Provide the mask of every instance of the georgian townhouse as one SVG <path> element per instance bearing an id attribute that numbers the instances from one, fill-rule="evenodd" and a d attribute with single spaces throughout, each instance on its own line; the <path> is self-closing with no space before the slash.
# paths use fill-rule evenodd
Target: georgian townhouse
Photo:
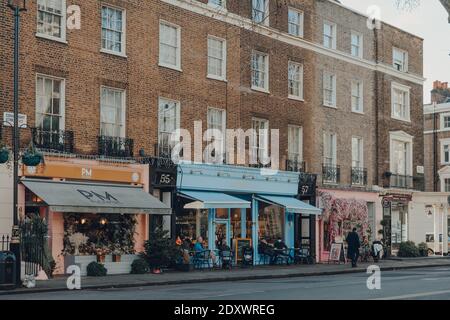
<path id="1" fill-rule="evenodd" d="M 395 242 L 402 238 L 407 214 L 404 209 L 410 190 L 417 189 L 423 164 L 422 111 L 422 39 L 386 24 L 379 30 L 367 29 L 367 17 L 334 1 L 204 0 L 161 0 L 53 1 L 39 0 L 31 3 L 22 20 L 20 74 L 20 113 L 26 115 L 29 129 L 21 129 L 22 147 L 31 142 L 45 153 L 45 164 L 37 167 L 23 167 L 22 213 L 38 212 L 50 216 L 53 255 L 75 255 L 64 231 L 74 221 L 83 222 L 96 220 L 95 212 L 110 214 L 104 210 L 78 210 L 74 204 L 69 211 L 54 211 L 43 196 L 38 204 L 29 178 L 140 187 L 157 198 L 134 225 L 138 235 L 134 242 L 137 251 L 155 226 L 162 225 L 174 236 L 203 237 L 211 250 L 224 240 L 232 247 L 242 240 L 254 248 L 256 260 L 259 241 L 263 238 L 271 242 L 282 237 L 289 246 L 304 245 L 319 257 L 326 259 L 331 242 L 339 242 L 352 226 L 357 226 L 361 234 L 376 240 L 380 219 L 392 220 Z M 235 165 L 239 155 L 224 153 L 224 160 L 212 164 L 181 163 L 172 171 L 142 163 L 169 157 L 175 145 L 171 138 L 173 130 L 186 129 L 195 137 L 196 121 L 201 121 L 201 133 L 207 129 L 255 129 L 252 139 L 245 142 L 246 163 Z M 12 39 L 2 34 L 1 114 L 10 112 L 12 83 Z M 80 6 L 81 29 L 67 28 L 65 22 L 70 13 L 65 10 L 70 5 Z M 264 160 L 276 147 L 279 151 L 279 173 L 271 175 Z M 3 3 L 0 7 L 2 30 L 12 30 L 12 20 Z M 271 142 L 269 129 L 279 129 L 279 142 Z M 10 143 L 10 127 L 2 126 L 4 141 Z M 173 208 L 173 215 L 166 215 L 160 202 Z M 221 137 L 221 145 L 238 145 Z M 249 155 L 256 155 L 256 162 L 249 161 Z M 191 150 L 199 149 L 193 140 Z M 380 191 L 386 208 L 382 209 Z"/>

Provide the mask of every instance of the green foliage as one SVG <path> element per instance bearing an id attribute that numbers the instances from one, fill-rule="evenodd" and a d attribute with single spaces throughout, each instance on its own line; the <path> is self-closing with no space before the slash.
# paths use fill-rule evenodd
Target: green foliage
<path id="1" fill-rule="evenodd" d="M 419 244 L 418 247 L 419 252 L 420 256 L 425 257 L 429 256 L 428 255 L 429 249 L 428 250 L 428 245 L 425 243 L 423 242 Z"/>
<path id="2" fill-rule="evenodd" d="M 147 261 L 142 258 L 138 258 L 132 262 L 131 269 L 131 274 L 145 274 L 149 272 L 150 270 L 150 268 L 147 262 Z"/>
<path id="3" fill-rule="evenodd" d="M 150 234 L 149 240 L 144 243 L 144 247 L 145 249 L 144 253 L 141 253 L 141 257 L 146 260 L 149 265 L 151 269 L 156 269 L 176 264 L 176 262 L 180 256 L 180 251 L 173 240 L 168 237 L 168 232 L 159 227 L 155 232 Z"/>
<path id="4" fill-rule="evenodd" d="M 407 241 L 400 244 L 400 247 L 398 252 L 398 256 L 401 257 L 419 257 L 420 255 L 419 249 L 415 244 L 415 243 L 411 241 Z"/>
<path id="5" fill-rule="evenodd" d="M 102 264 L 95 262 L 91 262 L 87 267 L 87 275 L 91 277 L 103 277 L 107 275 L 107 269 Z"/>
<path id="6" fill-rule="evenodd" d="M 44 162 L 44 156 L 39 152 L 38 152 L 33 143 L 30 143 L 29 147 L 28 148 L 24 153 L 22 156 L 22 161 L 25 165 L 30 166 L 36 166 Z"/>

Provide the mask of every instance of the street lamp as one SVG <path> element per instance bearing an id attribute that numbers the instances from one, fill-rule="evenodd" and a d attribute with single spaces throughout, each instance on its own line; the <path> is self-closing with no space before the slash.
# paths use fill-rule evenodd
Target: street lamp
<path id="1" fill-rule="evenodd" d="M 20 237 L 18 213 L 18 167 L 19 143 L 20 139 L 19 134 L 19 127 L 18 123 L 19 111 L 19 38 L 20 13 L 26 10 L 26 0 L 7 0 L 7 5 L 14 13 L 14 67 L 13 108 L 14 113 L 13 136 L 14 170 L 13 175 L 13 224 L 11 241 L 10 246 L 10 250 L 15 254 L 16 260 L 16 285 L 20 285 L 21 279 L 21 268 L 20 245 Z"/>

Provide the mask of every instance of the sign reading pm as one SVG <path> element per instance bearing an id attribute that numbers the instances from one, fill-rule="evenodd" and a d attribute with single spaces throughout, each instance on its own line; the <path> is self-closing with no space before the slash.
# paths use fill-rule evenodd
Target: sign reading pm
<path id="1" fill-rule="evenodd" d="M 77 189 L 77 190 L 80 194 L 91 202 L 95 203 L 108 204 L 118 204 L 121 202 L 120 201 L 106 191 L 101 194 L 97 192 L 90 190 L 85 190 Z"/>

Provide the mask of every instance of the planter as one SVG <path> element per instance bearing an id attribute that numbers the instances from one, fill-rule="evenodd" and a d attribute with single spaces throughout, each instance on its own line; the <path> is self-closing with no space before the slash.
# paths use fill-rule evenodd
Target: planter
<path id="1" fill-rule="evenodd" d="M 112 261 L 115 263 L 120 263 L 121 261 L 121 255 L 117 255 L 113 254 L 112 257 Z"/>
<path id="2" fill-rule="evenodd" d="M 160 268 L 156 268 L 152 269 L 152 274 L 162 274 L 162 269 Z"/>
<path id="3" fill-rule="evenodd" d="M 39 154 L 35 154 L 25 153 L 22 157 L 22 161 L 26 166 L 30 166 L 31 167 L 39 165 L 42 161 L 43 157 Z"/>
<path id="4" fill-rule="evenodd" d="M 106 257 L 105 255 L 97 255 L 97 262 L 100 263 L 105 263 Z"/>
<path id="5" fill-rule="evenodd" d="M 0 164 L 2 164 L 6 163 L 9 159 L 9 151 L 6 149 L 1 149 L 0 152 Z"/>

